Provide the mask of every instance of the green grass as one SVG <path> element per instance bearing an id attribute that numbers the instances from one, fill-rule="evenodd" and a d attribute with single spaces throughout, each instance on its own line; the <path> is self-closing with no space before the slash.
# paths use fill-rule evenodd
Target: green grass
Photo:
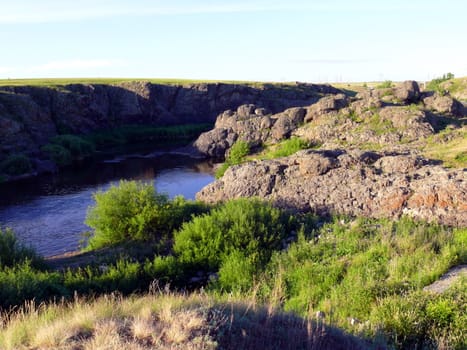
<path id="1" fill-rule="evenodd" d="M 284 140 L 277 144 L 272 146 L 264 153 L 258 156 L 263 159 L 273 159 L 281 157 L 285 157 L 293 154 L 301 150 L 310 148 L 312 146 L 309 142 L 298 137 L 291 137 L 290 139 Z"/>
<path id="2" fill-rule="evenodd" d="M 107 84 L 111 85 L 134 82 L 139 82 L 143 81 L 155 84 L 174 85 L 196 84 L 205 83 L 215 83 L 236 84 L 260 87 L 266 84 L 283 85 L 293 85 L 293 83 L 260 82 L 254 81 L 219 80 L 193 79 L 158 78 L 39 78 L 37 79 L 6 79 L 0 80 L 0 86 L 25 86 L 48 87 L 60 87 L 72 84 Z"/>

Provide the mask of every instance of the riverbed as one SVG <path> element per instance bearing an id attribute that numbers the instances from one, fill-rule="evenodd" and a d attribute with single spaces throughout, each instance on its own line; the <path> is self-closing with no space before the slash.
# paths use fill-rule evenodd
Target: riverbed
<path id="1" fill-rule="evenodd" d="M 85 242 L 83 233 L 91 230 L 84 223 L 88 207 L 94 204 L 93 193 L 105 190 L 122 179 L 152 182 L 158 192 L 165 193 L 172 197 L 180 195 L 193 200 L 197 191 L 214 180 L 213 165 L 209 161 L 191 158 L 186 156 L 168 153 L 151 152 L 153 153 L 127 155 L 85 164 L 78 167 L 70 168 L 55 174 L 50 174 L 7 184 L 0 184 L 0 226 L 12 228 L 22 243 L 32 246 L 40 255 L 50 256 L 78 250 Z"/>

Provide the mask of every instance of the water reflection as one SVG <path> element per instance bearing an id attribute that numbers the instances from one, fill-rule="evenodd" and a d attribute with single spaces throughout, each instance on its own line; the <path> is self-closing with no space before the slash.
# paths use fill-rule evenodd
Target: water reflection
<path id="1" fill-rule="evenodd" d="M 48 175 L 11 184 L 0 184 L 0 225 L 12 227 L 22 241 L 32 245 L 41 254 L 47 256 L 76 250 L 82 237 L 81 233 L 89 229 L 84 223 L 87 207 L 93 204 L 92 193 L 98 190 L 105 190 L 113 183 L 121 179 L 128 179 L 152 181 L 159 192 L 163 192 L 171 196 L 182 195 L 191 200 L 202 187 L 213 181 L 213 172 L 211 163 L 182 156 L 165 154 L 153 157 L 138 157 L 128 158 L 118 161 L 108 161 L 88 164 L 78 169 L 70 169 L 57 175 Z"/>

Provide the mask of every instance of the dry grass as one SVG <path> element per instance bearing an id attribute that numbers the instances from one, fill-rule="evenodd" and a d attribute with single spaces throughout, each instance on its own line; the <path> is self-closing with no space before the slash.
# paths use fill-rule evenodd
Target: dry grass
<path id="1" fill-rule="evenodd" d="M 18 349 L 61 349 L 65 350 L 116 349 L 218 349 L 357 349 L 364 348 L 361 342 L 336 330 L 313 321 L 301 319 L 291 314 L 280 313 L 273 307 L 261 307 L 257 305 L 254 296 L 248 301 L 238 302 L 220 299 L 200 293 L 185 295 L 166 293 L 150 294 L 144 296 L 124 298 L 114 295 L 101 297 L 95 300 L 77 299 L 73 302 L 36 306 L 30 304 L 20 310 L 3 316 L 0 331 L 0 348 L 5 350 Z"/>

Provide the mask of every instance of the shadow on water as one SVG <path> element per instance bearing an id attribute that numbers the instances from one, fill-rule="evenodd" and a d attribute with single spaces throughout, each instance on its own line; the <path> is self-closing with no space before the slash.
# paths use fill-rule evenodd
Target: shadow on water
<path id="1" fill-rule="evenodd" d="M 179 155 L 153 153 L 145 155 L 131 155 L 98 162 L 82 164 L 81 166 L 67 169 L 57 174 L 48 175 L 0 185 L 0 225 L 12 228 L 22 241 L 33 246 L 39 254 L 46 256 L 64 253 L 78 249 L 82 234 L 89 229 L 84 223 L 87 208 L 94 203 L 91 195 L 98 190 L 105 190 L 121 179 L 151 181 L 159 192 L 166 193 L 171 197 L 181 195 L 193 200 L 197 191 L 214 180 L 213 168 L 210 162 Z"/>

